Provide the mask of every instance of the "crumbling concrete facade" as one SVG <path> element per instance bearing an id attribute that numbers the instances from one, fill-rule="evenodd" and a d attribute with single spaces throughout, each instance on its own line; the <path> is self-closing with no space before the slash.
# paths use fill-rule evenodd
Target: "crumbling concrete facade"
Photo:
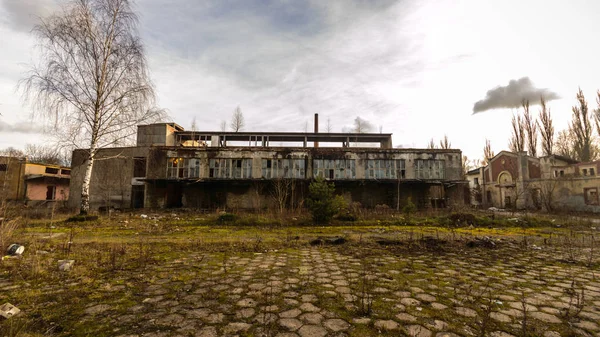
<path id="1" fill-rule="evenodd" d="M 69 192 L 70 168 L 56 165 L 51 165 L 28 162 L 26 158 L 10 157 L 0 157 L 0 192 L 4 199 L 14 201 L 22 201 L 29 205 L 36 206 L 51 206 L 56 202 L 69 200 Z"/>
<path id="2" fill-rule="evenodd" d="M 138 143 L 136 147 L 104 149 L 99 152 L 93 171 L 90 189 L 90 203 L 93 210 L 102 207 L 127 208 L 160 208 L 181 207 L 203 209 L 257 209 L 274 207 L 283 199 L 276 196 L 284 191 L 285 207 L 302 207 L 311 181 L 318 176 L 335 183 L 337 191 L 350 202 L 360 203 L 364 208 L 385 205 L 391 208 L 402 208 L 409 198 L 421 208 L 440 207 L 464 203 L 461 150 L 392 149 L 391 134 L 301 133 L 239 133 L 186 131 L 175 123 L 138 126 Z M 75 208 L 80 202 L 81 183 L 83 179 L 86 150 L 76 150 L 73 155 L 70 205 Z M 322 147 L 337 142 L 339 147 Z"/>
<path id="3" fill-rule="evenodd" d="M 470 171 L 467 175 L 473 195 L 481 194 L 480 204 L 472 198 L 471 203 L 478 206 L 482 205 L 488 207 L 526 209 L 542 209 L 554 211 L 600 212 L 600 206 L 598 196 L 598 189 L 600 185 L 600 176 L 597 172 L 600 168 L 600 161 L 581 163 L 568 158 L 554 155 L 538 158 L 528 156 L 526 152 L 518 153 L 503 151 L 490 160 L 489 164 L 485 167 Z"/>

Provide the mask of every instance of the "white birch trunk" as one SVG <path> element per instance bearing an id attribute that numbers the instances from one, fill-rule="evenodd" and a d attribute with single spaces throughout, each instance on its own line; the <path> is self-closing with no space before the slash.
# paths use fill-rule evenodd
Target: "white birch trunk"
<path id="1" fill-rule="evenodd" d="M 82 184 L 81 196 L 80 215 L 87 215 L 90 210 L 90 183 L 91 179 L 94 160 L 94 155 L 95 149 L 90 149 L 90 153 L 87 160 L 85 172 L 84 177 Z"/>

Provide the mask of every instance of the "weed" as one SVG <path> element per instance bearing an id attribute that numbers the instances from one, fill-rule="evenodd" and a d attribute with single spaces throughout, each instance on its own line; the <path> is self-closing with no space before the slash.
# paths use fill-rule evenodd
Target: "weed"
<path id="1" fill-rule="evenodd" d="M 569 297 L 568 307 L 561 310 L 561 314 L 565 319 L 570 320 L 577 318 L 583 309 L 585 300 L 585 288 L 573 279 L 570 287 L 564 290 L 565 294 Z"/>

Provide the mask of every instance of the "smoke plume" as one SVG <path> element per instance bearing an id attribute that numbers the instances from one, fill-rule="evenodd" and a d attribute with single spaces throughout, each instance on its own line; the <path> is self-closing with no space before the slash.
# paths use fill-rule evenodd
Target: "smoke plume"
<path id="1" fill-rule="evenodd" d="M 533 84 L 529 77 L 524 77 L 517 80 L 511 80 L 507 86 L 498 86 L 488 91 L 484 99 L 477 101 L 474 105 L 473 110 L 473 114 L 482 112 L 493 109 L 506 108 L 513 108 L 521 106 L 524 99 L 530 101 L 530 105 L 539 104 L 540 98 L 543 96 L 547 102 L 548 101 L 559 99 L 559 95 L 545 88 L 536 88 Z"/>

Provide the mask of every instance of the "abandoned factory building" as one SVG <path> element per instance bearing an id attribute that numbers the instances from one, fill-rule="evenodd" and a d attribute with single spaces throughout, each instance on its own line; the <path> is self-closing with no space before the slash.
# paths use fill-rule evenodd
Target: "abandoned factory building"
<path id="1" fill-rule="evenodd" d="M 202 209 L 260 209 L 280 205 L 283 199 L 286 207 L 302 207 L 311 180 L 319 176 L 335 183 L 336 191 L 349 202 L 355 202 L 364 207 L 386 205 L 391 208 L 403 208 L 409 197 L 420 208 L 442 207 L 464 203 L 465 186 L 462 171 L 461 151 L 452 149 L 411 149 L 393 148 L 391 134 L 372 133 L 368 134 L 338 133 L 209 132 L 187 131 L 175 123 L 139 125 L 136 147 L 108 148 L 99 151 L 94 166 L 90 186 L 90 204 L 93 209 L 108 207 L 121 208 L 163 208 L 180 207 Z M 72 164 L 70 207 L 79 206 L 87 150 L 74 150 Z"/>

